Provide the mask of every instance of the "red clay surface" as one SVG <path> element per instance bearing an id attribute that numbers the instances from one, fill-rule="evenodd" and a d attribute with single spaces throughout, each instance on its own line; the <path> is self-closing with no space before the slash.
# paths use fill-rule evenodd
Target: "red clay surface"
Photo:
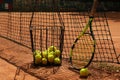
<path id="1" fill-rule="evenodd" d="M 45 67 L 39 68 L 41 67 L 36 68 L 30 64 L 32 59 L 31 50 L 29 49 L 14 43 L 8 40 L 1 38 L 0 39 L 0 56 L 3 56 L 1 57 L 0 58 L 0 80 L 45 80 L 43 79 L 50 80 L 83 80 L 83 78 L 80 78 L 78 73 L 75 72 L 68 69 L 68 66 L 64 60 L 63 64 L 61 64 L 65 66 L 55 67 Z M 120 30 L 120 13 L 110 12 L 111 13 L 107 13 L 108 21 L 110 28 L 114 43 L 117 52 L 120 56 Z M 112 72 L 106 71 L 107 70 L 102 70 L 95 68 L 89 67 L 89 68 L 91 75 L 87 78 L 85 79 L 90 80 L 120 80 L 120 65 L 115 65 L 119 68 Z M 19 57 L 15 57 L 18 56 L 19 54 Z M 20 67 L 21 66 L 23 67 Z M 23 69 L 20 69 L 21 68 Z M 26 73 L 27 72 L 29 73 Z"/>

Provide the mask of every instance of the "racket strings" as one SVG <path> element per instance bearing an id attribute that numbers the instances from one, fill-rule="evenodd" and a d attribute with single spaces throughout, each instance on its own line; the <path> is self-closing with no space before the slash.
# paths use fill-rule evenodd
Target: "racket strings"
<path id="1" fill-rule="evenodd" d="M 90 36 L 90 32 L 88 31 L 86 32 L 89 32 L 89 34 L 85 34 L 79 39 L 75 45 L 72 54 L 73 52 L 72 57 L 72 62 L 73 66 L 81 68 L 79 67 L 83 67 L 88 64 L 88 63 L 91 58 L 93 51 L 94 46 L 94 42 L 91 35 Z"/>

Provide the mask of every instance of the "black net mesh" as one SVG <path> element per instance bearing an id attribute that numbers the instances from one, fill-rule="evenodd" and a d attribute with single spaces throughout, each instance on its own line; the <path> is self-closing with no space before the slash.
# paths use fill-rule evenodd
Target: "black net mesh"
<path id="1" fill-rule="evenodd" d="M 115 57 L 113 57 L 118 55 L 116 54 L 115 50 L 111 36 L 110 30 L 109 27 L 106 16 L 105 17 L 105 13 L 100 13 L 102 14 L 98 13 L 98 17 L 97 15 L 96 17 L 93 24 L 94 28 L 95 37 L 97 41 L 97 43 L 96 47 L 97 45 L 96 49 L 97 47 L 94 60 L 96 61 L 111 62 L 118 62 L 118 59 Z"/>
<path id="2" fill-rule="evenodd" d="M 31 13 L 17 12 L 1 12 L 1 18 L 2 16 L 1 20 L 0 24 L 1 22 L 1 36 L 16 42 L 21 44 L 30 48 L 31 47 L 30 43 L 31 45 L 30 41 L 32 41 L 30 39 L 29 26 L 31 15 Z"/>
<path id="3" fill-rule="evenodd" d="M 32 15 L 33 12 L 31 11 L 34 11 L 34 14 L 32 22 L 33 32 L 33 33 L 37 35 L 38 37 L 35 38 L 35 36 L 33 37 L 35 44 L 36 49 L 40 49 L 40 45 L 41 47 L 41 49 L 44 49 L 50 45 L 54 45 L 54 44 L 58 47 L 60 47 L 62 45 L 63 49 L 62 56 L 64 58 L 69 58 L 70 48 L 72 46 L 73 42 L 86 24 L 88 20 L 89 16 L 89 14 L 86 10 L 86 12 L 81 11 L 77 6 L 73 6 L 81 3 L 79 1 L 75 2 L 75 1 L 70 2 L 62 2 L 58 0 L 48 0 L 38 1 L 38 3 L 40 4 L 31 5 L 35 3 L 35 0 L 29 2 L 31 3 L 28 4 L 24 1 L 26 0 L 19 0 L 22 2 L 18 2 L 17 0 L 16 1 L 16 4 L 14 1 L 14 6 L 17 5 L 18 5 L 17 2 L 20 4 L 21 4 L 21 8 L 18 6 L 19 10 L 17 9 L 13 11 L 11 10 L 8 11 L 10 12 L 0 12 L 0 36 L 6 38 L 23 45 L 29 48 L 31 48 L 31 41 L 29 28 L 30 26 L 30 22 Z M 97 41 L 96 47 L 97 45 L 95 54 L 94 61 L 106 62 L 119 63 L 118 57 L 116 57 L 120 55 L 115 52 L 115 50 L 114 45 L 112 40 L 110 31 L 107 19 L 104 12 L 98 12 L 95 17 L 94 21 L 93 22 L 93 31 L 95 35 L 96 43 Z M 64 30 L 64 35 L 62 34 L 64 37 L 64 40 L 60 40 L 61 32 L 61 26 Z M 74 3 L 75 4 L 70 6 L 70 4 L 68 3 Z M 87 8 L 88 9 L 91 5 L 90 3 Z M 48 44 L 48 46 L 44 45 L 44 44 Z M 56 3 L 55 5 L 52 3 Z M 41 42 L 38 41 L 42 40 L 41 41 Z M 47 39 L 45 38 L 48 37 Z M 41 46 L 42 43 L 43 45 Z M 64 46 L 63 44 L 64 42 Z"/>
<path id="4" fill-rule="evenodd" d="M 118 54 L 116 54 L 115 50 L 111 36 L 110 30 L 109 27 L 106 16 L 105 17 L 105 13 L 97 13 L 93 22 L 93 31 L 95 36 L 96 42 L 96 47 L 94 61 L 107 62 L 116 62 L 114 63 L 118 62 L 118 58 L 117 58 L 113 56 L 118 56 Z M 64 43 L 64 48 L 63 48 L 64 50 L 63 55 L 65 58 L 69 58 L 70 48 L 73 43 L 73 42 L 78 35 L 86 24 L 87 24 L 88 18 L 89 18 L 88 13 L 76 12 L 78 13 L 73 12 L 71 13 L 66 13 L 63 15 L 61 16 L 65 16 L 63 18 L 65 26 Z M 67 52 L 68 54 L 65 53 Z M 68 23 L 70 24 L 67 24 Z"/>

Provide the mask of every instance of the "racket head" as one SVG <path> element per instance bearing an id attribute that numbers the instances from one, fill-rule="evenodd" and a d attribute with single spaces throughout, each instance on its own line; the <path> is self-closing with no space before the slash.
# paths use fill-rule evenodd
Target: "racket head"
<path id="1" fill-rule="evenodd" d="M 85 68 L 89 66 L 94 56 L 95 50 L 95 42 L 93 34 L 92 36 L 90 29 L 89 31 L 90 27 L 86 32 L 85 34 L 84 32 L 84 35 L 80 37 L 80 39 L 77 38 L 75 41 L 76 42 L 72 45 L 71 49 L 70 53 L 71 51 L 70 56 L 70 60 L 71 66 L 69 67 L 76 69 L 76 70 L 80 70 L 81 68 Z"/>

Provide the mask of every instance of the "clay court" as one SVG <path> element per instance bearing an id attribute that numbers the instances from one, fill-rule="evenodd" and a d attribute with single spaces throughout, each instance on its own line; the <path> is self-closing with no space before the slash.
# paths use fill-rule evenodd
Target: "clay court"
<path id="1" fill-rule="evenodd" d="M 35 67 L 31 64 L 33 60 L 32 52 L 30 48 L 23 46 L 16 43 L 10 40 L 6 39 L 2 37 L 0 37 L 0 73 L 0 80 L 81 80 L 85 78 L 80 78 L 79 73 L 76 72 L 68 69 L 69 65 L 68 61 L 64 59 L 63 60 L 62 66 L 56 66 L 58 67 L 53 66 L 47 67 Z M 98 62 L 97 64 L 91 63 L 92 64 L 88 67 L 89 69 L 91 74 L 85 79 L 92 80 L 120 80 L 120 65 L 116 63 L 112 63 L 108 65 L 107 64 L 106 62 L 101 64 Z M 118 12 L 108 12 L 106 13 L 108 21 L 108 22 L 110 29 L 110 30 L 114 44 L 117 55 L 119 57 L 120 53 L 120 26 L 119 28 L 120 22 L 120 13 Z M 23 41 L 24 45 L 28 45 L 29 44 L 29 40 L 28 39 L 28 43 Z M 19 40 L 19 36 L 18 38 L 12 37 L 13 38 L 17 40 Z M 9 33 L 11 34 L 15 33 L 13 32 Z M 29 35 L 23 35 L 25 37 Z M 5 28 L 7 26 L 4 26 L 4 30 Z M 63 55 L 66 55 L 64 52 Z M 118 57 L 119 61 L 120 61 L 120 57 L 119 59 Z M 26 33 L 24 34 L 27 34 L 27 30 Z M 5 21 L 4 24 L 6 24 Z M 29 17 L 28 19 L 30 20 Z M 24 21 L 23 24 L 24 26 Z M 14 23 L 13 21 L 12 23 Z M 28 46 L 30 47 L 30 45 Z M 17 26 L 17 23 L 16 24 Z M 19 26 L 19 23 L 18 24 Z M 17 31 L 17 28 L 16 29 Z"/>
<path id="2" fill-rule="evenodd" d="M 1 1 L 0 7 L 7 10 L 0 12 L 0 80 L 120 80 L 120 25 L 120 12 L 114 12 L 114 10 L 120 10 L 116 8 L 119 7 L 119 3 L 107 2 L 100 2 L 100 5 L 98 7 L 92 6 L 96 9 L 89 9 L 93 2 L 87 2 L 88 0 L 84 3 L 85 0 L 82 2 L 78 1 L 56 0 L 13 0 L 9 0 Z M 93 55 L 93 42 L 97 46 L 94 46 L 95 51 L 94 56 L 92 61 L 88 67 L 90 73 L 88 77 L 84 78 L 80 77 L 79 71 L 75 71 L 74 69 L 70 69 L 71 64 L 69 63 L 70 49 L 76 38 L 86 25 L 88 23 L 90 10 L 94 12 L 94 18 L 92 24 L 92 30 L 94 35 L 95 41 L 92 41 L 94 37 L 90 37 L 92 35 L 92 31 L 88 31 L 83 35 L 87 35 L 88 37 L 81 37 L 78 41 L 82 41 L 79 45 L 76 51 L 73 55 L 72 59 L 79 60 L 80 63 L 81 54 L 80 53 L 81 50 L 82 57 L 88 59 L 89 55 Z M 38 50 L 43 51 L 47 49 L 50 45 L 53 45 L 62 52 L 62 62 L 61 66 L 48 65 L 46 66 L 35 66 L 34 61 L 33 54 L 34 50 Z M 94 10 L 97 9 L 95 14 Z M 84 11 L 84 9 L 87 10 L 88 11 Z M 91 44 L 92 46 L 87 46 Z M 109 8 L 113 7 L 113 9 Z M 113 10 L 113 11 L 108 10 Z"/>

